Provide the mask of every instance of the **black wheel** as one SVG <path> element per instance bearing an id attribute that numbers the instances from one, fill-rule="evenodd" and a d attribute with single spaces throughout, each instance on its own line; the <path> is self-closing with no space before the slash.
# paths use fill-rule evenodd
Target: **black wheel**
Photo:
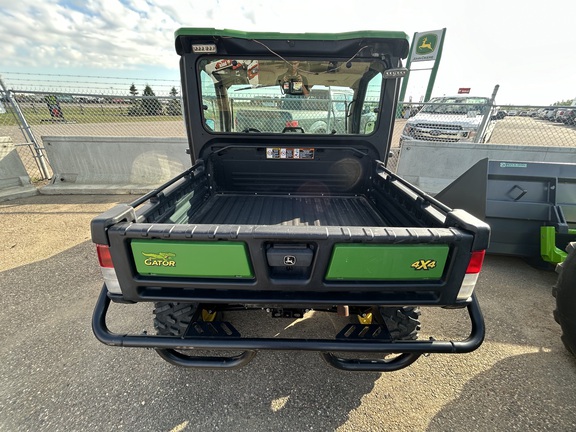
<path id="1" fill-rule="evenodd" d="M 387 326 L 393 340 L 416 340 L 418 337 L 418 333 L 421 327 L 419 318 L 421 313 L 419 308 L 415 307 L 405 307 L 401 308 L 389 307 L 380 307 L 379 310 L 382 317 Z"/>
<path id="2" fill-rule="evenodd" d="M 362 324 L 377 324 L 381 318 L 386 325 L 392 340 L 402 340 L 409 341 L 418 339 L 418 333 L 421 327 L 419 318 L 421 313 L 419 308 L 415 307 L 402 307 L 400 308 L 394 307 L 375 306 L 360 312 L 359 316 L 349 316 L 355 322 L 359 322 Z M 402 363 L 408 361 L 410 364 L 418 358 L 421 354 L 399 353 L 387 353 L 381 358 L 382 354 L 375 354 L 369 355 L 369 358 L 377 357 L 379 362 L 387 364 Z M 380 317 L 376 316 L 379 312 Z M 378 312 L 374 313 L 377 308 Z"/>
<path id="3" fill-rule="evenodd" d="M 415 307 L 404 307 L 402 308 L 382 306 L 378 308 L 382 319 L 386 325 L 393 340 L 416 340 L 421 327 L 419 318 L 421 313 L 419 308 Z M 370 310 L 366 310 L 362 314 L 355 316 L 351 316 L 352 320 L 364 324 L 374 324 L 378 323 L 379 318 L 375 316 Z M 373 311 L 375 307 L 371 309 Z"/>
<path id="4" fill-rule="evenodd" d="M 571 242 L 566 249 L 568 256 L 563 262 L 557 265 L 556 270 L 558 274 L 557 282 L 553 289 L 553 293 L 556 298 L 556 308 L 554 312 L 554 318 L 560 325 L 563 333 L 561 339 L 566 347 L 572 354 L 576 356 L 576 242 Z"/>
<path id="5" fill-rule="evenodd" d="M 186 330 L 199 306 L 198 303 L 157 302 L 156 302 L 154 312 L 154 327 L 159 335 L 181 336 Z"/>

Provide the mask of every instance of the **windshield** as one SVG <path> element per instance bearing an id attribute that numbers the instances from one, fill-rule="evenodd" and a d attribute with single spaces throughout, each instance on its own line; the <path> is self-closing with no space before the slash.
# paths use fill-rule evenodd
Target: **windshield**
<path id="1" fill-rule="evenodd" d="M 443 97 L 441 98 L 433 98 L 424 106 L 420 112 L 424 113 L 445 114 L 468 115 L 471 113 L 475 113 L 477 115 L 483 114 L 488 107 L 489 102 L 488 98 L 468 97 Z"/>
<path id="2" fill-rule="evenodd" d="M 382 84 L 382 73 L 386 68 L 379 60 L 359 61 L 324 61 L 268 59 L 229 59 L 204 57 L 199 61 L 204 118 L 207 130 L 216 133 L 286 133 L 290 132 L 320 134 L 372 134 L 378 114 Z"/>

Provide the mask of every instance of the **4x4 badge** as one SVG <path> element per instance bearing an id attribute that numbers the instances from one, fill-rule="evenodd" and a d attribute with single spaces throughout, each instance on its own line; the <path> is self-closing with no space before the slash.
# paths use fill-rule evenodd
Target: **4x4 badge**
<path id="1" fill-rule="evenodd" d="M 428 270 L 432 269 L 436 267 L 436 261 L 432 259 L 428 259 L 430 260 L 419 260 L 414 263 L 410 266 L 416 270 Z"/>

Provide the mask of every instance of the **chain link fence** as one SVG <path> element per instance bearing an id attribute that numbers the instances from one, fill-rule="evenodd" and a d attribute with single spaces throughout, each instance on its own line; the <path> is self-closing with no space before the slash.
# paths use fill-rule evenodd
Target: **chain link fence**
<path id="1" fill-rule="evenodd" d="M 41 149 L 36 145 L 32 130 L 26 123 L 22 113 L 19 109 L 18 105 L 10 91 L 8 92 L 0 80 L 0 140 L 4 143 L 15 145 L 19 157 L 26 169 L 32 182 L 35 182 L 49 178 L 51 172 Z"/>
<path id="2" fill-rule="evenodd" d="M 402 103 L 399 108 L 393 142 L 400 144 L 403 139 L 446 142 L 470 142 L 496 144 L 572 147 L 576 147 L 576 106 L 476 106 L 464 104 L 444 104 L 428 103 L 422 104 Z"/>
<path id="3" fill-rule="evenodd" d="M 128 96 L 121 98 L 111 96 L 99 97 L 89 94 L 78 94 L 42 93 L 19 91 L 14 93 L 15 104 L 8 97 L 2 100 L 5 112 L 0 114 L 0 136 L 8 136 L 19 148 L 19 154 L 32 179 L 42 179 L 47 177 L 40 164 L 43 154 L 44 145 L 42 141 L 42 136 L 134 136 L 157 137 L 185 137 L 186 133 L 182 115 L 181 100 L 179 96 Z M 26 132 L 26 128 L 34 135 L 32 139 Z M 22 124 L 19 111 L 27 125 Z"/>
<path id="4" fill-rule="evenodd" d="M 0 80 L 0 137 L 8 137 L 16 145 L 21 159 L 33 182 L 50 179 L 52 172 L 44 152 L 43 136 L 109 136 L 186 137 L 179 82 L 164 80 L 150 80 L 153 84 L 141 83 L 134 85 L 135 80 L 127 78 L 63 76 L 26 74 L 15 74 Z M 11 86 L 13 81 L 19 86 Z"/>
<path id="5" fill-rule="evenodd" d="M 154 86 L 142 83 L 135 85 L 132 79 L 84 77 L 73 77 L 27 76 L 15 75 L 0 81 L 0 137 L 8 137 L 16 146 L 30 177 L 34 182 L 50 178 L 52 173 L 44 152 L 42 136 L 131 136 L 154 137 L 186 137 L 186 130 L 182 115 L 181 94 L 179 83 L 175 81 L 151 80 Z M 398 108 L 392 140 L 392 150 L 398 149 L 404 139 L 418 139 L 432 141 L 547 146 L 576 147 L 576 106 L 510 106 L 458 107 L 435 104 L 401 103 Z M 330 133 L 336 128 L 312 130 L 312 123 L 307 125 L 306 111 L 310 114 L 310 121 L 321 109 L 335 120 L 346 114 L 346 105 L 351 102 L 344 94 L 339 101 L 307 100 L 296 108 L 278 92 L 269 94 L 259 94 L 248 98 L 237 95 L 232 101 L 235 113 L 256 114 L 250 121 L 262 121 L 261 125 L 241 125 L 246 119 L 235 118 L 234 130 L 250 127 L 266 131 L 280 127 L 302 127 L 305 133 Z M 295 109 L 302 111 L 299 124 L 287 124 L 288 118 L 269 119 L 268 112 L 289 112 Z M 210 101 L 205 101 L 208 118 L 210 113 Z M 483 132 L 474 131 L 474 126 Z"/>

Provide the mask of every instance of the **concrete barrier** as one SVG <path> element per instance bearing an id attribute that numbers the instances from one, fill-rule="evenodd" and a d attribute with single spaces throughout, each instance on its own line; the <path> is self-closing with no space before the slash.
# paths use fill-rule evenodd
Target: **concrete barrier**
<path id="1" fill-rule="evenodd" d="M 37 194 L 37 189 L 31 184 L 29 176 L 18 154 L 17 150 L 10 137 L 0 137 L 0 201 L 30 196 Z"/>
<path id="2" fill-rule="evenodd" d="M 39 190 L 44 194 L 140 194 L 145 193 L 167 181 L 191 166 L 190 156 L 186 152 L 188 145 L 186 138 L 126 137 L 67 136 L 43 136 L 43 141 L 54 175 L 50 184 Z"/>
<path id="3" fill-rule="evenodd" d="M 493 160 L 510 161 L 576 163 L 576 150 L 572 147 L 553 147 L 491 144 L 471 144 L 410 141 L 403 143 L 400 154 L 396 173 L 429 194 L 435 194 L 441 191 L 480 160 L 486 158 Z"/>

